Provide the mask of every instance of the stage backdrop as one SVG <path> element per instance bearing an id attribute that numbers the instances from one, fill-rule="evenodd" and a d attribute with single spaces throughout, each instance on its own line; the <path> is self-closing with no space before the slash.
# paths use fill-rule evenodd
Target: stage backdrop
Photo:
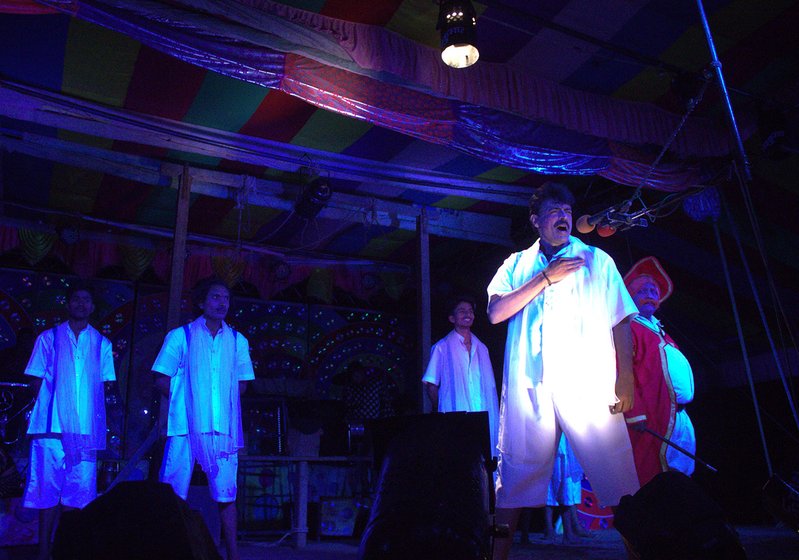
<path id="1" fill-rule="evenodd" d="M 247 421 L 248 436 L 264 438 L 279 423 L 282 429 L 293 420 L 285 418 L 286 410 L 301 409 L 308 425 L 307 410 L 336 410 L 344 389 L 337 381 L 352 362 L 361 362 L 371 374 L 385 379 L 396 412 L 414 409 L 418 395 L 418 377 L 415 368 L 415 338 L 412 318 L 376 311 L 269 301 L 234 297 L 228 317 L 229 322 L 249 340 L 256 378 L 248 390 L 243 408 Z M 108 447 L 101 459 L 126 459 L 141 445 L 155 422 L 157 402 L 150 368 L 166 333 L 167 288 L 114 280 L 94 279 L 89 281 L 95 292 L 96 308 L 91 323 L 112 341 L 118 381 L 117 387 L 106 395 L 109 422 Z M 0 350 L 5 358 L 0 364 L 3 382 L 26 382 L 22 372 L 30 351 L 29 337 L 66 320 L 65 290 L 75 277 L 22 270 L 0 269 Z M 182 321 L 189 321 L 197 315 L 188 293 L 182 299 Z M 254 453 L 282 452 L 285 441 L 252 446 Z M 22 437 L 14 449 L 14 455 L 21 459 L 27 456 Z M 316 418 L 311 422 L 327 422 L 329 418 Z M 283 415 L 277 423 L 276 414 Z"/>

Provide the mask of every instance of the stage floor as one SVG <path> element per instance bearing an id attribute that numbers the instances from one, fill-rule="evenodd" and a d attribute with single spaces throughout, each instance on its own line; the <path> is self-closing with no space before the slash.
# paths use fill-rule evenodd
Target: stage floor
<path id="1" fill-rule="evenodd" d="M 514 543 L 509 560 L 625 560 L 626 554 L 619 534 L 613 530 L 597 531 L 594 538 L 585 539 L 578 545 L 548 544 L 543 542 L 538 534 L 531 534 L 531 544 Z M 282 544 L 256 541 L 241 541 L 240 546 L 241 560 L 356 560 L 358 544 L 354 539 L 327 540 L 311 541 L 302 549 L 295 548 L 286 541 Z M 745 526 L 737 529 L 746 550 L 748 560 L 796 560 L 799 556 L 799 534 L 786 528 Z M 35 556 L 35 547 L 29 546 L 0 548 L 0 560 L 32 560 Z"/>
<path id="2" fill-rule="evenodd" d="M 596 531 L 594 538 L 585 539 L 578 545 L 548 544 L 541 539 L 539 534 L 530 534 L 531 544 L 514 544 L 510 556 L 510 560 L 624 560 L 627 556 L 619 534 L 614 530 Z M 319 542 L 312 541 L 303 549 L 296 549 L 288 545 L 276 546 L 261 542 L 245 542 L 241 544 L 242 560 L 261 560 L 265 558 L 272 560 L 355 560 L 357 556 L 357 542 L 350 540 L 331 541 L 327 540 Z M 748 560 L 799 560 L 799 534 L 786 528 L 774 527 L 736 527 L 746 551 Z"/>

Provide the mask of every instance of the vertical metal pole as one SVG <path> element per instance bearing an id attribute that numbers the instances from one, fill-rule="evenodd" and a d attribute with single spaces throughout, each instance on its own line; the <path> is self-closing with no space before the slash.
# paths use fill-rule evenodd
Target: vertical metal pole
<path id="1" fill-rule="evenodd" d="M 743 332 L 732 283 L 726 258 L 724 251 L 717 221 L 713 220 L 713 225 L 726 282 L 735 320 L 746 373 L 752 397 L 761 440 L 768 472 L 769 478 L 773 476 L 773 471 L 763 427 L 759 404 L 757 397 L 753 379 L 747 347 L 744 337 Z"/>
<path id="2" fill-rule="evenodd" d="M 722 65 L 718 58 L 714 42 L 707 19 L 702 0 L 697 0 L 697 5 L 700 17 L 700 21 L 702 26 L 710 53 L 711 59 L 710 65 L 716 76 L 719 85 L 721 96 L 725 106 L 725 113 L 732 133 L 734 138 L 736 150 L 741 163 L 745 180 L 748 184 L 752 180 L 750 164 L 744 148 L 742 139 L 739 131 L 722 71 Z"/>
<path id="3" fill-rule="evenodd" d="M 419 335 L 418 340 L 420 372 L 417 378 L 421 379 L 421 374 L 425 369 L 429 360 L 431 344 L 431 314 L 430 279 L 430 261 L 428 218 L 426 208 L 423 206 L 417 220 L 418 258 L 418 296 Z M 430 412 L 430 402 L 425 396 L 422 383 L 418 383 L 421 401 L 420 411 Z"/>
<path id="4" fill-rule="evenodd" d="M 296 546 L 300 548 L 306 547 L 308 530 L 307 523 L 308 490 L 309 480 L 309 467 L 307 459 L 298 461 L 298 484 L 297 513 Z"/>
<path id="5" fill-rule="evenodd" d="M 749 266 L 737 228 L 730 212 L 725 203 L 726 212 L 730 218 L 729 222 L 731 231 L 736 244 L 741 261 L 753 294 L 766 337 L 768 341 L 777 372 L 782 384 L 795 425 L 799 430 L 799 414 L 790 389 L 786 375 L 772 335 L 752 272 Z M 722 200 L 724 203 L 724 196 Z"/>

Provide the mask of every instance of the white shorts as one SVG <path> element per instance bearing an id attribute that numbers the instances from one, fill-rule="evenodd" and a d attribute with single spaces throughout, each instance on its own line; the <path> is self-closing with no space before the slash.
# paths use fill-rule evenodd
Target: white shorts
<path id="1" fill-rule="evenodd" d="M 27 483 L 23 502 L 24 508 L 45 509 L 56 506 L 60 503 L 69 507 L 82 508 L 97 497 L 97 483 L 96 451 L 84 451 L 80 463 L 70 468 L 65 464 L 65 453 L 60 439 L 48 437 L 33 437 L 30 443 L 30 460 Z"/>
<path id="2" fill-rule="evenodd" d="M 185 500 L 187 497 L 195 461 L 192 455 L 189 436 L 169 436 L 166 443 L 163 460 L 159 477 L 160 481 L 170 484 L 178 496 Z M 220 503 L 235 502 L 237 493 L 237 483 L 238 453 L 218 457 L 216 463 L 218 468 L 215 474 L 207 473 L 210 494 L 213 500 Z"/>

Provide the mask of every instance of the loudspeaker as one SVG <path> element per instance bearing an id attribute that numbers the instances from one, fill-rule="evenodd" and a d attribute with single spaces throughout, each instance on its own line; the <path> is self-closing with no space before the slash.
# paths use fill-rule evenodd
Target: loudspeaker
<path id="1" fill-rule="evenodd" d="M 185 501 L 178 497 L 168 484 L 142 481 L 120 483 L 107 493 L 94 500 L 83 509 L 66 511 L 62 514 L 55 536 L 52 553 L 54 560 L 81 560 L 96 559 L 131 560 L 168 558 L 172 560 L 221 560 L 209 532 L 200 515 L 189 508 Z"/>
<path id="2" fill-rule="evenodd" d="M 477 413 L 453 413 L 398 417 L 371 422 L 366 429 L 372 436 L 375 464 L 380 466 L 377 490 L 370 517 L 360 543 L 358 558 L 362 560 L 420 560 L 449 558 L 482 560 L 489 557 L 490 549 L 489 513 L 493 508 L 493 462 L 490 452 L 487 412 Z"/>
<path id="3" fill-rule="evenodd" d="M 657 475 L 632 496 L 623 496 L 614 514 L 614 525 L 624 538 L 631 553 L 641 560 L 746 560 L 746 555 L 735 530 L 727 520 L 721 507 L 706 494 L 692 479 L 677 471 L 668 471 Z"/>

